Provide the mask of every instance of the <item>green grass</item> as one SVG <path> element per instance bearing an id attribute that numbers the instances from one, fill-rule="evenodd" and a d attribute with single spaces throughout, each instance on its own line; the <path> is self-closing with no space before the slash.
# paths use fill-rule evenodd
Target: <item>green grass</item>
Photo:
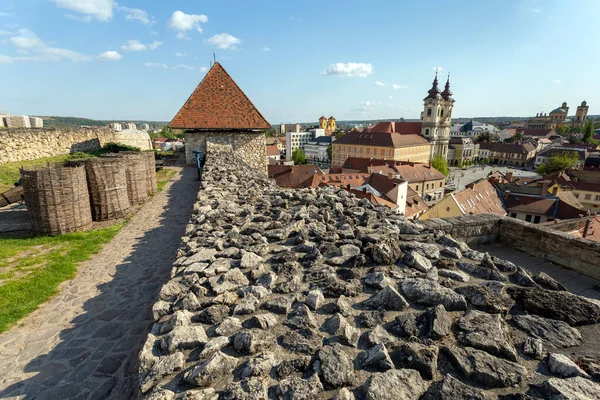
<path id="1" fill-rule="evenodd" d="M 156 173 L 157 175 L 157 188 L 158 192 L 161 192 L 167 183 L 176 173 L 176 171 L 171 169 L 167 169 L 163 168 Z"/>
<path id="2" fill-rule="evenodd" d="M 24 238 L 16 239 L 0 238 L 0 333 L 5 331 L 22 318 L 33 311 L 41 304 L 47 301 L 56 294 L 59 284 L 76 276 L 78 265 L 95 254 L 108 242 L 112 239 L 124 224 L 118 224 L 105 229 L 47 237 Z"/>
<path id="3" fill-rule="evenodd" d="M 28 167 L 50 163 L 67 161 L 71 159 L 71 155 L 61 155 L 59 156 L 42 158 L 35 160 L 17 162 L 9 163 L 0 165 L 0 193 L 1 193 L 13 187 L 15 182 L 19 179 L 20 176 L 19 167 Z"/>

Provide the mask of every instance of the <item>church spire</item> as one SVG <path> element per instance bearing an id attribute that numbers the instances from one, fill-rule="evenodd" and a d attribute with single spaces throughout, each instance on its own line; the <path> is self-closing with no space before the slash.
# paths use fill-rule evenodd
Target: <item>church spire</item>
<path id="1" fill-rule="evenodd" d="M 444 91 L 441 94 L 442 97 L 446 100 L 451 100 L 452 98 L 452 94 L 453 94 L 450 89 L 450 80 L 449 82 L 450 73 L 448 73 L 448 76 Z"/>
<path id="2" fill-rule="evenodd" d="M 428 92 L 429 95 L 425 98 L 428 99 L 435 99 L 439 98 L 440 92 L 439 88 L 438 87 L 438 72 L 436 69 L 436 72 L 432 87 Z"/>

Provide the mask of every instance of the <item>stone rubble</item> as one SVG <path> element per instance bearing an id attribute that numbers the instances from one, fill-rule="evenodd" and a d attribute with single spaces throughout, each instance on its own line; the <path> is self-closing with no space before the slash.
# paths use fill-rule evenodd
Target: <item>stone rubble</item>
<path id="1" fill-rule="evenodd" d="M 196 205 L 170 276 L 152 309 L 155 323 L 140 354 L 139 378 L 141 397 L 149 399 L 448 399 L 532 398 L 530 393 L 548 398 L 592 398 L 600 393 L 600 362 L 597 354 L 581 352 L 569 357 L 552 351 L 567 347 L 574 351 L 587 345 L 578 327 L 600 324 L 600 303 L 566 292 L 564 287 L 543 273 L 534 275 L 522 267 L 475 250 L 448 235 L 409 220 L 384 207 L 376 207 L 338 188 L 283 190 L 229 153 L 208 156 Z"/>

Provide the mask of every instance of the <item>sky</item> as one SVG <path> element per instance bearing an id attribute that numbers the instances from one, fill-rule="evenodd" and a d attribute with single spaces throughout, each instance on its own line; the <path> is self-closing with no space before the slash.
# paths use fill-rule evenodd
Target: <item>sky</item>
<path id="1" fill-rule="evenodd" d="M 442 86 L 449 72 L 455 101 L 453 117 L 496 116 L 530 116 L 556 108 L 566 101 L 573 115 L 577 104 L 586 99 L 592 114 L 600 114 L 600 76 L 596 71 L 600 61 L 600 33 L 596 21 L 600 11 L 600 0 L 346 0 L 304 1 L 242 0 L 0 0 L 0 111 L 13 114 L 71 116 L 111 120 L 171 120 L 208 70 L 214 55 L 270 123 L 315 122 L 322 115 L 332 115 L 339 120 L 357 119 L 418 118 L 437 69 Z"/>

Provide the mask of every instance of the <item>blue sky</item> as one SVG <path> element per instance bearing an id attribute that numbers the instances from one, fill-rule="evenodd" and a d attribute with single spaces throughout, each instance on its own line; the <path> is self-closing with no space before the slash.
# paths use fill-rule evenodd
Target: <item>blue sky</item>
<path id="1" fill-rule="evenodd" d="M 214 54 L 271 123 L 316 121 L 322 113 L 342 119 L 417 118 L 437 66 L 443 81 L 449 70 L 456 101 L 454 116 L 525 116 L 552 109 L 567 101 L 573 113 L 577 104 L 587 99 L 591 114 L 600 114 L 600 85 L 598 72 L 600 35 L 597 25 L 600 0 L 411 0 L 302 1 L 244 0 L 231 1 L 181 0 L 37 0 L 1 0 L 0 5 L 0 111 L 16 114 L 74 116 L 102 119 L 131 119 L 170 120 L 205 74 Z"/>

